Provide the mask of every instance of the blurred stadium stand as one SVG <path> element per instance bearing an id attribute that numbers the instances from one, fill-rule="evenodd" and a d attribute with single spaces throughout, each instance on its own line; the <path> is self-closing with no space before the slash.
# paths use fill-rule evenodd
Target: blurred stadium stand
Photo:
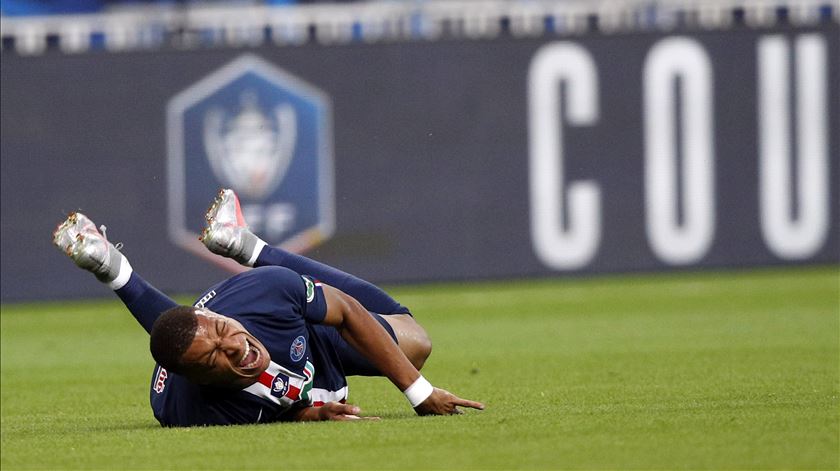
<path id="1" fill-rule="evenodd" d="M 547 34 L 572 35 L 594 30 L 604 33 L 638 30 L 668 31 L 674 28 L 709 29 L 741 24 L 748 26 L 768 26 L 787 23 L 803 25 L 840 20 L 840 7 L 836 0 L 603 0 L 459 0 L 336 2 L 323 2 L 308 0 L 233 1 L 135 1 L 131 0 L 39 1 L 7 0 L 2 2 L 2 50 L 29 55 L 57 49 L 71 54 L 97 49 L 116 51 L 158 48 L 164 46 L 195 48 L 222 46 L 255 46 L 267 43 L 290 45 L 314 41 L 326 44 L 448 38 L 482 39 L 508 35 L 523 37 Z"/>

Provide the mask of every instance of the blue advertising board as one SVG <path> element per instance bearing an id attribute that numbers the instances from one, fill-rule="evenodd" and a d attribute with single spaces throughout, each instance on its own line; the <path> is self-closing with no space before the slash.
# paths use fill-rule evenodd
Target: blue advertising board
<path id="1" fill-rule="evenodd" d="M 167 293 L 194 293 L 230 274 L 231 266 L 219 267 L 197 242 L 206 209 L 221 186 L 239 190 L 251 225 L 269 243 L 304 253 L 378 283 L 713 269 L 840 263 L 840 26 L 829 22 L 816 26 L 529 38 L 205 50 L 0 57 L 2 78 L 2 301 L 107 295 L 107 291 L 50 246 L 50 231 L 69 211 L 82 210 L 120 242 L 136 270 Z"/>

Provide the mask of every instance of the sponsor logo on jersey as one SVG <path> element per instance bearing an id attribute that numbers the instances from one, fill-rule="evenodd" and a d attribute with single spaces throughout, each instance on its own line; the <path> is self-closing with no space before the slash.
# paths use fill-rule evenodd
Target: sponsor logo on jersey
<path id="1" fill-rule="evenodd" d="M 290 349 L 290 355 L 291 359 L 295 362 L 300 361 L 303 357 L 305 353 L 306 349 L 306 339 L 302 336 L 297 336 L 292 343 Z"/>
<path id="2" fill-rule="evenodd" d="M 238 272 L 242 270 L 235 262 L 215 256 L 204 248 L 196 239 L 204 226 L 203 214 L 215 191 L 221 187 L 233 189 L 238 194 L 244 216 L 251 230 L 269 244 L 294 252 L 301 252 L 321 243 L 333 234 L 334 212 L 331 112 L 330 101 L 322 91 L 255 55 L 245 54 L 207 76 L 172 98 L 168 106 L 169 210 L 170 234 L 176 244 Z"/>
<path id="3" fill-rule="evenodd" d="M 199 301 L 194 304 L 194 307 L 199 308 L 204 308 L 206 302 L 210 301 L 212 299 L 216 296 L 216 291 L 212 290 L 202 297 Z"/>
<path id="4" fill-rule="evenodd" d="M 165 382 L 168 376 L 167 370 L 160 366 L 158 368 L 158 372 L 156 380 L 154 387 L 154 391 L 158 394 L 162 393 L 164 390 L 166 385 Z"/>
<path id="5" fill-rule="evenodd" d="M 272 380 L 271 393 L 274 396 L 279 397 L 284 397 L 289 390 L 290 384 L 289 376 L 282 373 L 278 373 Z"/>
<path id="6" fill-rule="evenodd" d="M 315 283 L 307 277 L 302 277 L 305 283 L 306 287 L 306 303 L 310 303 L 314 300 L 315 296 Z"/>

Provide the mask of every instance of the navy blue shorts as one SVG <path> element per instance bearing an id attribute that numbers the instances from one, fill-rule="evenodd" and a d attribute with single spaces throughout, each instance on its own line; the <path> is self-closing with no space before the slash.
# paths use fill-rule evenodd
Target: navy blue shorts
<path id="1" fill-rule="evenodd" d="M 319 386 L 319 378 L 333 385 L 336 378 L 329 378 L 337 373 L 346 376 L 382 376 L 381 372 L 368 360 L 343 339 L 337 329 L 330 326 L 309 324 L 308 328 L 310 332 L 310 342 L 313 342 L 313 353 L 317 352 L 313 359 L 315 364 L 316 373 L 315 386 L 329 388 L 327 383 Z M 397 341 L 393 329 L 380 314 L 370 313 L 381 324 L 396 343 Z"/>

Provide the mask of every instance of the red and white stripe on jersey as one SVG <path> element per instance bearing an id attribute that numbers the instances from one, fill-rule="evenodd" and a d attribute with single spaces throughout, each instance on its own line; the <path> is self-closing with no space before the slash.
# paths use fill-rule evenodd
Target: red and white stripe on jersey
<path id="1" fill-rule="evenodd" d="M 345 403 L 348 395 L 348 387 L 345 386 L 337 391 L 331 391 L 319 388 L 313 388 L 310 392 L 313 406 L 318 407 L 322 406 L 327 402 L 337 401 L 335 402 Z"/>
<path id="2" fill-rule="evenodd" d="M 257 382 L 242 390 L 244 391 L 270 401 L 284 408 L 288 408 L 300 399 L 300 393 L 304 385 L 308 378 L 297 374 L 271 361 L 268 367 L 259 377 Z M 272 394 L 273 382 L 277 375 L 282 373 L 289 378 L 288 391 L 281 397 Z"/>
<path id="3" fill-rule="evenodd" d="M 244 389 L 244 391 L 272 402 L 286 409 L 301 399 L 301 391 L 305 389 L 305 385 L 312 380 L 313 374 L 308 367 L 304 369 L 304 376 L 294 373 L 272 361 L 269 366 L 260 376 L 257 382 Z M 319 406 L 331 401 L 346 402 L 348 388 L 345 386 L 337 391 L 332 391 L 320 388 L 312 388 L 309 392 L 309 399 L 312 405 Z M 272 394 L 273 383 L 277 375 L 281 373 L 289 378 L 289 384 L 286 393 L 281 397 Z"/>

